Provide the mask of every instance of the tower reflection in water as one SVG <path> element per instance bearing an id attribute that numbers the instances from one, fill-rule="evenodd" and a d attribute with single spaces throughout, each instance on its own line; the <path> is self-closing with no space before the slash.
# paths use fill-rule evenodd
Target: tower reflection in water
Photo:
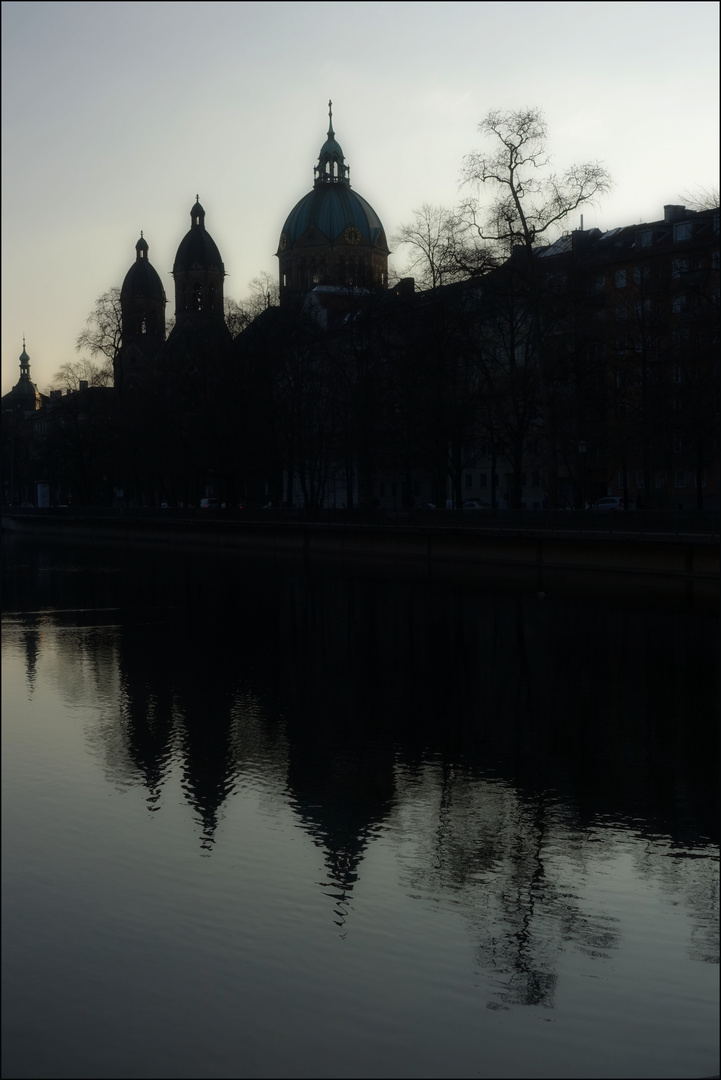
<path id="1" fill-rule="evenodd" d="M 285 807 L 322 854 L 323 877 L 315 883 L 337 933 L 346 934 L 354 916 L 354 898 L 376 841 L 395 851 L 394 873 L 406 897 L 451 905 L 466 921 L 476 966 L 492 976 L 491 1010 L 555 1005 L 562 953 L 572 948 L 593 962 L 623 949 L 617 917 L 581 894 L 603 860 L 610 866 L 633 837 L 634 873 L 677 898 L 692 921 L 688 952 L 696 961 L 716 959 L 716 877 L 711 860 L 688 877 L 687 860 L 717 844 L 715 621 L 699 612 L 635 610 L 619 604 L 573 602 L 368 576 L 128 552 L 103 553 L 38 546 L 5 564 L 6 638 L 24 652 L 26 692 L 31 693 L 46 650 L 52 651 L 59 693 L 64 699 L 100 703 L 97 721 L 86 731 L 86 742 L 111 785 L 147 789 L 147 811 L 162 814 L 174 779 L 192 810 L 198 831 L 184 842 L 207 858 L 230 841 L 223 822 L 235 799 L 251 788 L 275 809 Z"/>

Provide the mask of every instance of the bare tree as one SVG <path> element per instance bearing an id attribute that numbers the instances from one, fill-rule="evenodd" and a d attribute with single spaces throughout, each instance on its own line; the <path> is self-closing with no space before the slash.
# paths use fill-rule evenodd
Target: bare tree
<path id="1" fill-rule="evenodd" d="M 244 330 L 251 320 L 245 310 L 238 302 L 231 298 L 225 296 L 224 301 L 224 316 L 226 325 L 232 337 L 235 338 Z"/>
<path id="2" fill-rule="evenodd" d="M 414 276 L 421 289 L 434 289 L 440 286 L 485 272 L 493 263 L 487 245 L 481 244 L 471 232 L 467 223 L 460 218 L 457 212 L 444 207 L 424 203 L 414 214 L 413 220 L 401 226 L 391 239 L 393 244 L 404 246 L 408 253 L 406 273 Z"/>
<path id="3" fill-rule="evenodd" d="M 599 162 L 589 162 L 571 165 L 561 175 L 553 171 L 547 145 L 548 129 L 541 109 L 535 108 L 515 111 L 490 111 L 479 125 L 479 133 L 493 141 L 491 152 L 475 151 L 465 158 L 463 172 L 465 182 L 477 190 L 489 186 L 496 194 L 488 205 L 481 206 L 476 196 L 464 203 L 464 218 L 482 240 L 500 244 L 509 252 L 515 244 L 523 244 L 529 249 L 541 239 L 551 233 L 567 216 L 584 203 L 590 203 L 610 190 L 612 184 L 610 176 Z"/>
<path id="4" fill-rule="evenodd" d="M 263 271 L 249 282 L 249 294 L 239 303 L 232 299 L 226 298 L 224 303 L 226 324 L 233 338 L 237 337 L 250 323 L 269 307 L 279 306 L 279 285 L 269 272 Z"/>
<path id="5" fill-rule="evenodd" d="M 95 305 L 86 322 L 85 327 L 78 337 L 76 343 L 76 351 L 89 350 L 91 357 L 101 357 L 101 368 L 107 368 L 111 382 L 113 365 L 122 343 L 122 316 L 120 296 L 120 288 L 114 286 L 96 300 Z"/>
<path id="6" fill-rule="evenodd" d="M 78 390 L 83 382 L 92 387 L 103 386 L 111 386 L 113 382 L 113 371 L 110 360 L 105 360 L 99 364 L 88 358 L 82 356 L 74 361 L 69 361 L 59 367 L 52 377 L 49 390 Z"/>
<path id="7" fill-rule="evenodd" d="M 500 255 L 510 256 L 506 269 L 509 279 L 508 294 L 513 296 L 513 311 L 525 310 L 528 326 L 524 340 L 513 342 L 514 353 L 520 346 L 523 357 L 522 365 L 511 359 L 501 381 L 520 419 L 536 414 L 542 420 L 547 446 L 547 486 L 554 502 L 558 496 L 556 417 L 552 401 L 552 383 L 565 380 L 564 373 L 551 372 L 552 356 L 549 347 L 555 304 L 548 302 L 547 281 L 538 260 L 538 248 L 550 239 L 570 213 L 610 191 L 611 177 L 598 161 L 572 165 L 560 174 L 554 171 L 547 145 L 548 129 L 540 108 L 504 112 L 490 111 L 478 127 L 481 134 L 492 143 L 490 150 L 475 151 L 464 160 L 464 181 L 473 192 L 461 209 L 462 218 L 482 242 L 491 243 Z M 512 463 L 512 505 L 520 504 L 520 442 L 516 443 Z M 482 201 L 480 193 L 491 192 L 490 201 Z M 537 400 L 527 400 L 531 388 Z M 515 425 L 520 432 L 525 424 Z"/>
<path id="8" fill-rule="evenodd" d="M 695 211 L 710 210 L 719 207 L 719 187 L 706 187 L 702 185 L 697 185 L 692 188 L 688 189 L 679 196 L 688 208 Z"/>

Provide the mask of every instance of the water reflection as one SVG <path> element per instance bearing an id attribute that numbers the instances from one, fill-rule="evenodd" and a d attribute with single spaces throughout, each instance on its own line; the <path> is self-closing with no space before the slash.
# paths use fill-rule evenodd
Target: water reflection
<path id="1" fill-rule="evenodd" d="M 569 949 L 602 961 L 620 947 L 618 920 L 600 905 L 591 911 L 580 887 L 603 864 L 625 859 L 630 837 L 633 870 L 682 902 L 694 923 L 688 948 L 694 959 L 713 963 L 717 957 L 718 876 L 704 859 L 689 875 L 690 859 L 717 844 L 716 624 L 706 614 L 634 610 L 622 605 L 585 604 L 352 576 L 125 551 L 66 550 L 40 545 L 6 557 L 3 574 L 6 641 L 24 652 L 26 691 L 32 695 L 39 664 L 52 657 L 58 694 L 68 703 L 100 705 L 87 726 L 86 740 L 115 787 L 143 786 L 149 813 L 162 812 L 169 783 L 176 776 L 199 829 L 185 841 L 207 857 L 223 842 L 221 823 L 237 792 L 250 785 L 272 802 L 286 804 L 323 856 L 323 875 L 317 883 L 337 929 L 346 930 L 368 850 L 380 836 L 396 845 L 402 885 L 411 895 L 458 907 L 467 923 L 477 966 L 494 975 L 489 1007 L 555 1006 L 560 956 Z"/>

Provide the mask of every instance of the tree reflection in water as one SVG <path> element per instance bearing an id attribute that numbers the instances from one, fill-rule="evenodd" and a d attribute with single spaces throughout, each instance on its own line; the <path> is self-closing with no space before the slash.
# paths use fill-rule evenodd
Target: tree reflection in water
<path id="1" fill-rule="evenodd" d="M 146 553 L 50 552 L 41 547 L 25 554 L 29 570 L 10 585 L 12 610 L 29 612 L 23 628 L 29 692 L 43 648 L 42 622 L 69 627 L 55 644 L 60 692 L 70 697 L 92 690 L 102 709 L 88 736 L 112 784 L 144 786 L 149 811 L 161 811 L 168 779 L 175 772 L 200 828 L 200 851 L 207 856 L 222 839 L 219 826 L 229 801 L 244 783 L 260 784 L 268 799 L 291 806 L 299 824 L 323 853 L 326 879 L 317 883 L 331 901 L 333 923 L 344 929 L 369 845 L 383 835 L 399 846 L 403 885 L 414 894 L 459 906 L 469 924 L 478 966 L 493 972 L 497 992 L 488 1007 L 554 1004 L 559 953 L 572 947 L 594 957 L 609 956 L 619 943 L 614 919 L 585 909 L 575 884 L 589 873 L 590 860 L 615 857 L 625 831 L 649 838 L 639 870 L 684 899 L 695 920 L 691 949 L 699 959 L 716 957 L 717 878 L 686 882 L 683 855 L 716 840 L 714 622 L 694 612 L 659 613 L 595 603 L 574 603 L 420 583 L 307 572 L 299 568 L 161 558 Z M 95 631 L 107 612 L 103 631 L 83 635 L 81 611 L 92 612 Z"/>

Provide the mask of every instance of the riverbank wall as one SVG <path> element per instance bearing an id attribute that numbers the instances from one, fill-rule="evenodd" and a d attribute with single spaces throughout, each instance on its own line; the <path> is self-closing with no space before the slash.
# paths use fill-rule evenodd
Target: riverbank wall
<path id="1" fill-rule="evenodd" d="M 130 514 L 108 517 L 48 515 L 37 513 L 3 515 L 3 529 L 22 538 L 42 537 L 98 544 L 138 544 L 173 550 L 298 560 L 308 563 L 385 567 L 395 574 L 492 582 L 545 592 L 584 592 L 645 593 L 712 604 L 719 602 L 719 541 L 715 535 L 679 535 L 583 529 L 536 528 L 497 522 L 482 527 L 420 524 L 373 524 L 263 520 L 226 520 L 222 516 L 190 519 L 167 516 L 137 517 Z"/>

